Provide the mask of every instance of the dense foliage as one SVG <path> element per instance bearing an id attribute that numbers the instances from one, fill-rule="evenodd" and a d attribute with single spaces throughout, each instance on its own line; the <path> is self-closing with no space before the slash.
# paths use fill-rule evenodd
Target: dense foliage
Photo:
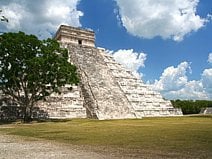
<path id="1" fill-rule="evenodd" d="M 0 90 L 5 96 L 9 97 L 19 105 L 24 108 L 24 121 L 31 120 L 32 113 L 32 109 L 36 102 L 43 99 L 47 96 L 54 92 L 59 92 L 59 88 L 67 84 L 77 84 L 79 81 L 76 71 L 76 67 L 68 62 L 68 50 L 60 48 L 59 44 L 57 41 L 50 39 L 40 41 L 36 36 L 32 35 L 27 35 L 22 32 L 18 33 L 5 33 L 0 36 Z"/>
<path id="2" fill-rule="evenodd" d="M 212 107 L 212 101 L 202 100 L 195 100 L 197 101 L 189 100 L 173 100 L 171 101 L 174 107 L 177 108 L 181 108 L 184 115 L 185 114 L 196 114 L 200 113 L 201 109 L 204 108 L 208 107 Z"/>

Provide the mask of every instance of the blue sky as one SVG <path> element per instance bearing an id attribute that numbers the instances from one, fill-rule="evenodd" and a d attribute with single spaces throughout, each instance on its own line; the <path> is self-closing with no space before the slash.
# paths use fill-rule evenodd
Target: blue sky
<path id="1" fill-rule="evenodd" d="M 9 24 L 1 23 L 0 26 L 1 31 L 16 31 L 20 30 L 31 34 L 35 34 L 41 38 L 51 37 L 56 31 L 60 24 L 65 24 L 94 30 L 96 34 L 96 46 L 105 48 L 108 52 L 113 54 L 115 59 L 124 65 L 142 79 L 146 83 L 150 84 L 154 90 L 160 91 L 165 98 L 172 99 L 207 99 L 212 100 L 212 11 L 212 0 L 157 0 L 62 0 L 39 0 L 35 1 L 31 0 L 0 0 L 0 5 L 3 10 L 3 14 L 9 18 Z"/>

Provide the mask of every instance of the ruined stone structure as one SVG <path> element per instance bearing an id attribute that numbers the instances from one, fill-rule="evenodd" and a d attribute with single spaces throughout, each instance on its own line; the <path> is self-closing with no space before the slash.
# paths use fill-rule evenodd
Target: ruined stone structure
<path id="1" fill-rule="evenodd" d="M 208 107 L 206 108 L 202 108 L 200 112 L 200 114 L 209 115 L 207 114 L 212 114 L 212 107 Z"/>
<path id="2" fill-rule="evenodd" d="M 171 116 L 182 115 L 182 111 L 179 109 L 174 109 L 170 101 L 164 100 L 160 94 L 154 91 L 152 91 L 150 87 L 137 78 L 129 71 L 121 65 L 114 61 L 113 56 L 105 52 L 104 49 L 95 47 L 95 36 L 94 32 L 77 28 L 61 25 L 54 38 L 61 44 L 62 47 L 67 48 L 69 52 L 70 62 L 77 66 L 81 83 L 77 86 L 66 85 L 61 89 L 62 94 L 53 94 L 44 101 L 37 102 L 37 106 L 33 111 L 33 118 L 58 118 L 62 119 L 67 118 L 93 118 L 102 120 L 105 119 L 119 119 L 136 118 L 162 116 Z M 0 102 L 0 114 L 2 119 L 9 115 L 4 116 L 5 113 L 10 115 L 8 116 L 22 116 L 20 113 L 21 107 L 16 105 L 9 108 L 13 111 L 8 112 L 1 112 L 8 104 Z"/>
<path id="3" fill-rule="evenodd" d="M 70 62 L 77 66 L 81 82 L 79 86 L 74 86 L 71 92 L 67 87 L 69 86 L 64 87 L 63 94 L 59 95 L 55 94 L 49 97 L 46 102 L 41 102 L 38 104 L 41 109 L 47 112 L 50 118 L 85 118 L 87 117 L 99 119 L 115 119 L 136 118 L 140 118 L 150 116 L 171 116 L 182 115 L 181 109 L 174 109 L 170 102 L 171 101 L 164 100 L 160 94 L 152 90 L 139 79 L 133 76 L 131 72 L 127 70 L 121 65 L 115 62 L 112 56 L 106 53 L 103 49 L 95 48 L 95 36 L 93 31 L 84 30 L 77 28 L 62 25 L 57 32 L 55 38 L 61 45 L 69 50 Z"/>

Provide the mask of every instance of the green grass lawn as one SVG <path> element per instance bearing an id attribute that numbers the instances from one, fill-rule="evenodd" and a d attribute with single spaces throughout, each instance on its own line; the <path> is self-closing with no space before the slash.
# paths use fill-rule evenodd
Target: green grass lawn
<path id="1" fill-rule="evenodd" d="M 146 158 L 212 158 L 212 116 L 199 117 L 194 116 L 194 117 L 151 118 L 144 118 L 140 120 L 113 120 L 103 121 L 84 119 L 77 119 L 53 122 L 47 122 L 28 124 L 10 124 L 7 129 L 7 125 L 0 129 L 0 133 L 4 133 L 8 134 L 39 138 L 61 142 L 68 144 L 75 145 L 92 147 L 94 151 L 108 151 L 130 157 L 139 158 L 143 157 Z"/>

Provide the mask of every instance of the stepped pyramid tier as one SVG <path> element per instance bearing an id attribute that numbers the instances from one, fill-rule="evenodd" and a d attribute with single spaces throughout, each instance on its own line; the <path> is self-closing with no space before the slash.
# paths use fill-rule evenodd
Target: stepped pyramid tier
<path id="1" fill-rule="evenodd" d="M 62 95 L 52 95 L 46 102 L 42 102 L 38 105 L 43 109 L 49 113 L 49 117 L 61 118 L 70 117 L 86 117 L 100 119 L 115 119 L 140 118 L 150 116 L 171 116 L 182 115 L 182 111 L 179 109 L 174 109 L 170 101 L 164 100 L 160 94 L 154 91 L 147 85 L 137 78 L 129 71 L 120 64 L 117 63 L 110 54 L 106 53 L 104 49 L 95 47 L 95 36 L 94 32 L 68 26 L 62 25 L 57 32 L 55 38 L 62 46 L 68 49 L 70 58 L 70 62 L 77 66 L 79 76 L 81 80 L 79 86 L 75 86 L 75 90 L 69 91 L 66 90 Z"/>
<path id="2" fill-rule="evenodd" d="M 81 92 L 78 86 L 64 85 L 66 86 L 62 87 L 60 91 L 63 93 L 59 94 L 55 93 L 50 95 L 45 101 L 41 101 L 37 103 L 37 108 L 38 108 L 43 111 L 39 111 L 39 115 L 37 112 L 36 115 L 42 116 L 41 117 L 46 115 L 50 118 L 58 118 L 62 119 L 69 118 L 86 118 L 86 110 L 83 106 L 83 102 L 84 100 L 81 94 L 79 93 Z"/>

